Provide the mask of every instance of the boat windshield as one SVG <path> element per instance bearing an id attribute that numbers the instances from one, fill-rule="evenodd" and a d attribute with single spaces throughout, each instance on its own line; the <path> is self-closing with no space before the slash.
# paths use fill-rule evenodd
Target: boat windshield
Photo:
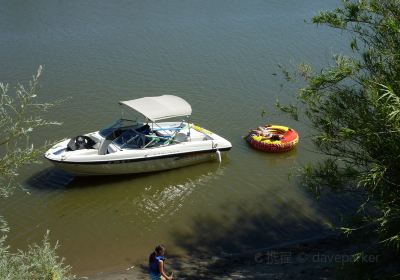
<path id="1" fill-rule="evenodd" d="M 112 126 L 103 130 L 99 133 L 103 133 L 107 135 L 112 135 L 115 137 L 106 138 L 111 140 L 114 145 L 121 149 L 133 149 L 148 148 L 156 146 L 167 145 L 178 142 L 174 137 L 185 128 L 189 127 L 182 122 L 177 125 L 176 123 L 170 124 L 166 126 L 161 127 L 157 125 L 157 128 L 152 128 L 147 124 L 139 124 L 127 126 L 122 126 L 118 124 Z"/>
<path id="2" fill-rule="evenodd" d="M 112 142 L 116 145 L 121 149 L 137 149 L 146 147 L 150 144 L 155 144 L 159 142 L 164 142 L 165 140 L 158 137 L 154 135 L 149 135 L 148 132 L 135 130 L 133 129 L 129 129 L 124 132 Z"/>
<path id="3" fill-rule="evenodd" d="M 132 127 L 138 124 L 137 121 L 126 119 L 119 119 L 111 125 L 107 127 L 100 130 L 99 133 L 102 137 L 106 137 L 111 134 L 111 133 L 117 129 L 121 128 Z"/>

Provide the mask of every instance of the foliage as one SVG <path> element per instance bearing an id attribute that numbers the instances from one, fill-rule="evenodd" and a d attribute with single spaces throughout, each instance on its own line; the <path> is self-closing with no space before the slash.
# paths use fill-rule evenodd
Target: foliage
<path id="1" fill-rule="evenodd" d="M 58 123 L 45 120 L 40 115 L 55 105 L 52 103 L 40 103 L 36 102 L 39 90 L 39 78 L 43 69 L 40 66 L 37 72 L 29 83 L 28 88 L 19 83 L 15 90 L 15 94 L 9 94 L 9 85 L 0 83 L 0 195 L 0 199 L 5 199 L 11 194 L 16 184 L 15 180 L 22 166 L 38 162 L 36 157 L 42 153 L 47 144 L 37 147 L 32 144 L 29 137 L 35 129 L 46 126 L 60 124 Z M 27 251 L 18 250 L 16 253 L 9 252 L 9 247 L 5 245 L 8 229 L 6 221 L 0 216 L 0 279 L 14 280 L 33 279 L 54 280 L 69 279 L 73 279 L 70 273 L 70 267 L 64 264 L 62 259 L 59 259 L 56 254 L 57 245 L 51 246 L 48 239 L 48 232 L 40 245 L 36 244 L 29 246 Z"/>
<path id="2" fill-rule="evenodd" d="M 70 266 L 64 265 L 63 260 L 58 257 L 55 252 L 59 245 L 51 246 L 48 239 L 48 231 L 41 244 L 35 244 L 30 246 L 26 252 L 20 250 L 16 253 L 10 253 L 2 241 L 0 244 L 0 279 L 8 279 L 12 280 L 29 279 L 57 280 L 66 279 L 74 279 L 69 273 Z"/>
<path id="3" fill-rule="evenodd" d="M 24 165 L 37 162 L 37 156 L 41 154 L 46 145 L 42 147 L 35 147 L 30 141 L 29 137 L 35 129 L 50 125 L 56 125 L 60 123 L 45 120 L 40 114 L 47 111 L 56 104 L 49 103 L 36 103 L 39 90 L 39 78 L 43 68 L 40 66 L 36 74 L 29 83 L 28 88 L 19 83 L 15 89 L 15 94 L 9 94 L 9 85 L 0 83 L 0 156 L 0 195 L 5 196 L 9 195 L 15 185 L 14 179 L 18 174 L 18 170 Z"/>
<path id="4" fill-rule="evenodd" d="M 313 140 L 318 150 L 327 156 L 326 160 L 318 164 L 304 168 L 304 183 L 318 195 L 326 187 L 342 190 L 352 187 L 361 189 L 366 195 L 365 201 L 359 206 L 360 223 L 346 229 L 347 233 L 361 232 L 378 241 L 372 247 L 398 251 L 400 247 L 400 85 L 400 0 L 367 0 L 351 1 L 345 0 L 340 8 L 333 11 L 323 12 L 313 18 L 312 22 L 319 25 L 325 25 L 350 33 L 352 37 L 350 45 L 354 57 L 335 55 L 333 64 L 317 72 L 308 65 L 301 65 L 297 73 L 306 81 L 306 86 L 300 89 L 297 95 L 300 106 L 284 106 L 285 111 L 297 116 L 304 116 L 314 129 Z M 374 209 L 373 213 L 364 210 L 369 207 Z"/>

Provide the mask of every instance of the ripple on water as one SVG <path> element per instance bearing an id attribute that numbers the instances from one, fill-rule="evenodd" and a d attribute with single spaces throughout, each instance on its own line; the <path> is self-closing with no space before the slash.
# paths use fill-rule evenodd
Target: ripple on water
<path id="1" fill-rule="evenodd" d="M 175 215 L 180 209 L 184 205 L 185 201 L 193 192 L 197 188 L 205 185 L 211 181 L 216 179 L 224 174 L 224 168 L 220 168 L 215 171 L 211 171 L 196 178 L 189 178 L 184 182 L 180 184 L 172 184 L 165 186 L 155 188 L 152 186 L 147 187 L 143 193 L 131 201 L 137 209 L 137 215 L 142 216 L 144 215 L 150 217 L 153 225 L 161 219 L 167 219 Z"/>

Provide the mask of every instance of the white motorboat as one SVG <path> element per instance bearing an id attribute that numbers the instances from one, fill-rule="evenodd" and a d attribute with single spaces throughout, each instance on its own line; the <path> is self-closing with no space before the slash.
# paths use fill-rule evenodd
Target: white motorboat
<path id="1" fill-rule="evenodd" d="M 145 117 L 144 121 L 126 119 L 122 117 L 109 127 L 94 132 L 63 140 L 52 147 L 45 153 L 45 157 L 58 167 L 76 175 L 108 175 L 152 172 L 182 167 L 210 160 L 221 160 L 221 153 L 230 150 L 232 146 L 230 142 L 216 134 L 189 122 L 189 117 L 192 112 L 191 105 L 181 98 L 173 95 L 164 95 L 155 97 L 147 97 L 126 101 L 118 102 L 122 106 L 135 110 Z M 174 119 L 172 118 L 185 117 L 183 121 L 158 122 L 162 120 Z"/>

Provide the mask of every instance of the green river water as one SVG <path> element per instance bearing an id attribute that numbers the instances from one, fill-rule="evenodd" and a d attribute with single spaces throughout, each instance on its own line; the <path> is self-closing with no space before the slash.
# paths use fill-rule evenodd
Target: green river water
<path id="1" fill-rule="evenodd" d="M 295 175 L 290 182 L 288 173 L 295 173 L 300 164 L 318 159 L 307 137 L 308 127 L 283 115 L 272 114 L 276 99 L 286 102 L 293 101 L 296 85 L 286 84 L 279 73 L 278 63 L 291 68 L 304 61 L 320 66 L 330 64 L 332 54 L 347 51 L 344 36 L 329 29 L 303 22 L 320 11 L 336 7 L 339 1 L 297 0 L 232 1 L 48 1 L 1 0 L 0 9 L 0 81 L 12 83 L 27 81 L 41 63 L 45 68 L 41 83 L 41 101 L 69 98 L 47 115 L 49 119 L 61 121 L 64 125 L 38 131 L 35 140 L 55 140 L 97 130 L 119 116 L 118 101 L 162 94 L 173 94 L 183 97 L 192 105 L 194 122 L 230 140 L 234 147 L 221 163 L 211 162 L 185 168 L 152 174 L 110 177 L 74 178 L 55 169 L 48 163 L 30 166 L 22 172 L 20 178 L 25 190 L 17 190 L 11 198 L 1 201 L 0 210 L 11 226 L 8 241 L 13 248 L 26 248 L 27 244 L 40 241 L 46 230 L 50 228 L 52 241 L 59 240 L 61 245 L 59 252 L 73 268 L 74 272 L 82 275 L 121 270 L 137 263 L 143 263 L 156 244 L 164 243 L 172 254 L 204 252 L 214 255 L 237 252 L 323 234 L 325 225 L 334 219 L 337 208 L 346 209 L 345 203 L 334 198 L 326 199 L 322 208 L 302 189 L 297 186 Z M 282 154 L 265 154 L 251 149 L 243 139 L 249 129 L 264 123 L 275 123 L 295 127 L 302 138 L 296 150 Z M 262 109 L 267 109 L 267 116 L 261 117 Z"/>

